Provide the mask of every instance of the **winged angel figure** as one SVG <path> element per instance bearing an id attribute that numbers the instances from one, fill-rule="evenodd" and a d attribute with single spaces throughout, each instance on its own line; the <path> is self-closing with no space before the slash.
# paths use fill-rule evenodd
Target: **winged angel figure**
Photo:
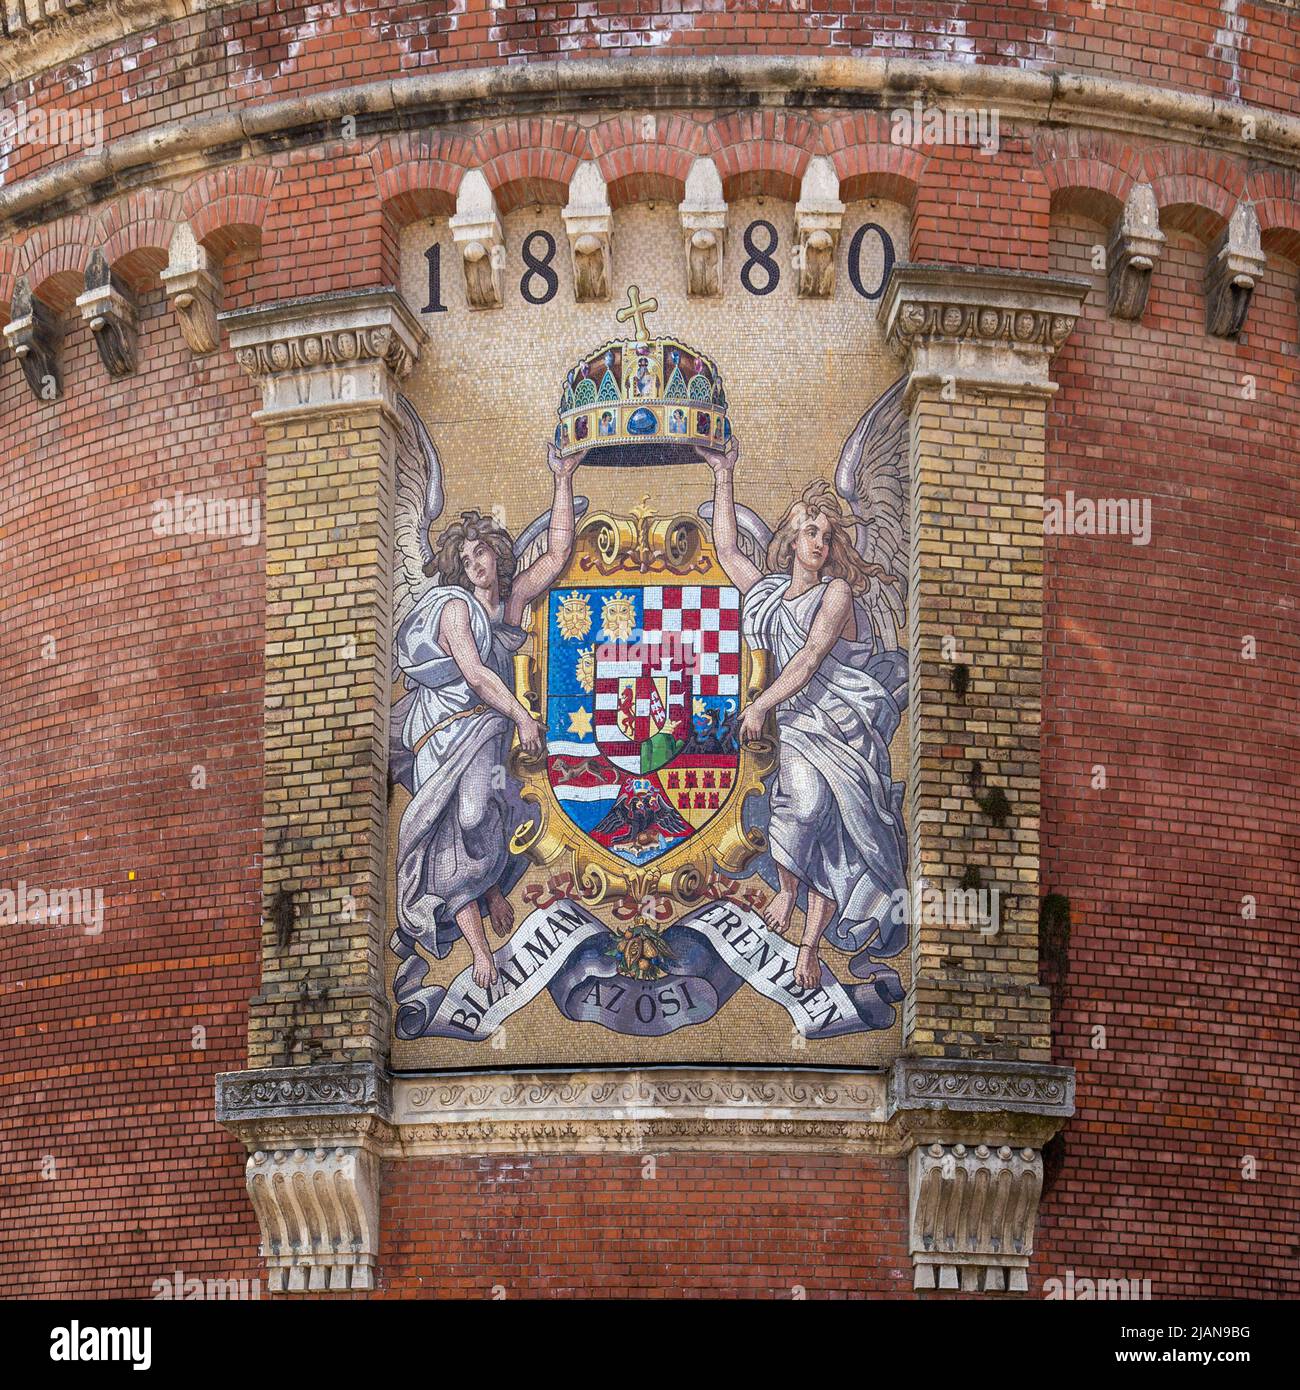
<path id="1" fill-rule="evenodd" d="M 392 776 L 413 794 L 400 823 L 397 854 L 397 928 L 391 943 L 400 961 L 394 987 L 399 1006 L 419 990 L 428 967 L 416 945 L 442 959 L 461 935 L 471 947 L 473 979 L 483 989 L 497 981 L 497 970 L 487 942 L 484 917 L 501 937 L 513 930 L 515 916 L 505 896 L 523 873 L 524 863 L 507 848 L 526 815 L 507 761 L 513 735 L 529 753 L 541 750 L 545 730 L 512 693 L 511 659 L 526 638 L 521 625 L 526 608 L 560 575 L 572 554 L 576 519 L 586 511 L 586 500 L 573 497 L 573 474 L 583 455 L 562 458 L 549 445 L 548 462 L 554 478 L 553 506 L 515 538 L 492 516 L 469 510 L 433 535 L 444 505 L 441 465 L 432 440 L 411 404 L 403 398 L 396 489 L 393 678 L 400 676 L 405 690 L 393 707 L 390 732 Z"/>
<path id="2" fill-rule="evenodd" d="M 807 485 L 773 533 L 755 513 L 734 503 L 734 475 L 740 449 L 734 437 L 725 450 L 698 449 L 715 476 L 714 500 L 700 511 L 711 523 L 719 561 L 743 596 L 742 627 L 749 645 L 772 653 L 774 679 L 740 719 L 741 738 L 757 739 L 768 716 L 774 713 L 779 737 L 779 766 L 766 803 L 757 798 L 749 822 L 765 831 L 770 848 L 756 869 L 777 891 L 763 914 L 770 928 L 785 935 L 797 905 L 805 914 L 795 975 L 799 985 L 813 989 L 820 982 L 819 944 L 824 937 L 837 948 L 855 953 L 849 970 L 860 978 L 872 972 L 871 962 L 894 955 L 905 945 L 907 844 L 903 813 L 904 784 L 892 779 L 889 746 L 907 702 L 906 594 L 910 524 L 906 457 L 907 427 L 900 379 L 862 417 L 842 449 L 833 487 L 820 478 Z"/>

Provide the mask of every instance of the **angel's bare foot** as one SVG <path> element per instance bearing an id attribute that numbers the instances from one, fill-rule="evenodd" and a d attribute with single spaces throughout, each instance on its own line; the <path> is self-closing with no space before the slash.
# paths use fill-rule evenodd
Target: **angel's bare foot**
<path id="1" fill-rule="evenodd" d="M 473 949 L 473 957 L 472 978 L 479 988 L 485 989 L 498 982 L 498 971 L 491 953 L 486 950 Z"/>
<path id="2" fill-rule="evenodd" d="M 494 930 L 498 936 L 504 937 L 509 935 L 515 925 L 515 915 L 513 909 L 498 888 L 494 886 L 487 891 L 485 898 L 489 916 Z"/>
<path id="3" fill-rule="evenodd" d="M 800 948 L 794 972 L 796 983 L 805 989 L 815 989 L 821 984 L 821 964 L 816 945 L 804 945 Z"/>
<path id="4" fill-rule="evenodd" d="M 795 894 L 791 892 L 781 891 L 759 912 L 768 927 L 779 934 L 784 935 L 788 929 L 795 904 Z"/>

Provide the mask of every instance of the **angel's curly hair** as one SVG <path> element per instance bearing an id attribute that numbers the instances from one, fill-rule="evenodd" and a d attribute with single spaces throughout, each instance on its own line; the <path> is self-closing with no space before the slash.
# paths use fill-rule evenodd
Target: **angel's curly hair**
<path id="1" fill-rule="evenodd" d="M 503 600 L 509 597 L 517 566 L 513 540 L 509 532 L 492 518 L 473 510 L 461 513 L 461 519 L 450 524 L 433 541 L 434 559 L 429 569 L 436 569 L 443 584 L 472 591 L 473 587 L 465 570 L 461 555 L 462 548 L 467 542 L 479 541 L 485 544 L 495 553 L 499 590 Z"/>
<path id="2" fill-rule="evenodd" d="M 809 483 L 799 498 L 793 502 L 776 529 L 767 551 L 768 571 L 792 572 L 795 540 L 800 528 L 817 516 L 823 516 L 829 524 L 828 539 L 829 557 L 822 574 L 846 580 L 855 596 L 861 596 L 875 577 L 892 583 L 884 568 L 861 559 L 853 542 L 852 520 L 846 517 L 838 495 L 824 479 L 818 478 Z"/>

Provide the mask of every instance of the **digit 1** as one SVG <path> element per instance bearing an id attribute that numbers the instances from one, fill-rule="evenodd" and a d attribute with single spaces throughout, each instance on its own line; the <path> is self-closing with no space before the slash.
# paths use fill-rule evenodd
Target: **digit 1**
<path id="1" fill-rule="evenodd" d="M 440 266 L 441 244 L 436 242 L 424 252 L 428 265 L 429 303 L 420 311 L 424 314 L 446 312 L 447 308 L 441 301 L 441 270 Z"/>

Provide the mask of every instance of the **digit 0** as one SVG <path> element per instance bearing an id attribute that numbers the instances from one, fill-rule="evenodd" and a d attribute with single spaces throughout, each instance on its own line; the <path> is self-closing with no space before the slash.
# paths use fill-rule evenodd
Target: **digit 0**
<path id="1" fill-rule="evenodd" d="M 859 295 L 870 301 L 879 299 L 889 278 L 895 259 L 894 247 L 888 234 L 879 224 L 867 223 L 858 228 L 851 241 L 848 256 L 848 271 L 850 282 Z M 874 232 L 879 236 L 882 250 L 882 267 L 879 285 L 872 291 L 868 291 L 863 284 L 861 274 L 861 255 L 863 239 L 868 232 Z"/>

